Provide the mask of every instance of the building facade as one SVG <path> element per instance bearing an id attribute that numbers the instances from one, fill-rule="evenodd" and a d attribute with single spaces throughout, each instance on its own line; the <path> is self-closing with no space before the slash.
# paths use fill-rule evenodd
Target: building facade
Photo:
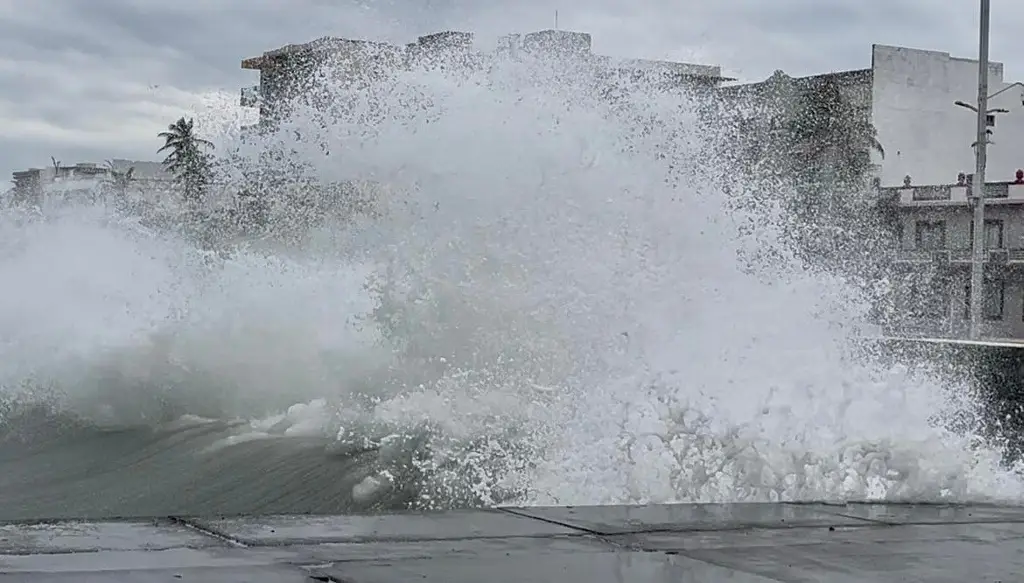
<path id="1" fill-rule="evenodd" d="M 450 31 L 424 36 L 405 46 L 361 40 L 326 38 L 299 45 L 289 45 L 243 61 L 242 68 L 260 71 L 260 85 L 242 90 L 241 104 L 260 108 L 260 127 L 271 127 L 289 114 L 289 103 L 319 81 L 318 75 L 326 58 L 335 66 L 333 82 L 359 83 L 392 69 L 417 66 L 483 65 L 489 59 L 551 54 L 585 60 L 614 75 L 662 75 L 668 87 L 712 88 L 730 104 L 744 103 L 753 123 L 768 114 L 762 106 L 793 101 L 797 95 L 826 80 L 838 88 L 860 121 L 873 125 L 882 151 L 869 151 L 871 173 L 882 197 L 888 202 L 899 226 L 892 251 L 893 297 L 899 316 L 891 332 L 957 337 L 967 334 L 972 206 L 968 194 L 974 160 L 976 114 L 964 105 L 976 100 L 978 61 L 954 57 L 950 53 L 873 44 L 868 67 L 805 77 L 790 77 L 779 71 L 763 82 L 724 86 L 720 67 L 657 61 L 615 59 L 593 53 L 589 33 L 551 30 L 505 36 L 493 54 L 474 52 L 472 33 Z M 1004 80 L 1002 63 L 991 63 L 988 71 L 993 113 L 988 120 L 992 143 L 989 148 L 986 237 L 989 250 L 984 291 L 985 336 L 1024 339 L 1024 93 L 1020 84 Z"/>
<path id="2" fill-rule="evenodd" d="M 978 61 L 953 57 L 947 53 L 877 45 L 872 52 L 873 93 L 872 119 L 878 131 L 879 140 L 886 146 L 886 157 L 881 162 L 880 182 L 885 186 L 900 186 L 908 175 L 914 185 L 954 184 L 960 172 L 972 174 L 975 163 L 972 144 L 977 140 L 976 112 L 955 103 L 974 104 L 977 98 Z M 1024 95 L 1021 84 L 1004 81 L 1002 63 L 989 63 L 989 95 L 998 94 L 989 103 L 989 109 L 1001 110 L 988 118 L 992 142 L 988 149 L 987 179 L 994 182 L 1012 181 L 1024 162 Z"/>
<path id="3" fill-rule="evenodd" d="M 889 334 L 964 337 L 968 334 L 973 203 L 969 196 L 975 162 L 976 113 L 967 106 L 977 100 L 978 61 L 950 56 L 944 52 L 874 44 L 869 68 L 793 79 L 780 72 L 763 82 L 721 88 L 722 95 L 744 99 L 751 117 L 767 115 L 758 104 L 792 101 L 798 93 L 824 80 L 835 81 L 860 117 L 874 127 L 884 153 L 871 152 L 871 167 L 882 201 L 893 214 L 898 228 L 894 243 L 892 270 L 894 289 L 891 305 L 894 316 L 888 319 Z M 1004 80 L 1002 63 L 991 63 L 988 72 L 993 113 L 987 118 L 991 139 L 987 169 L 985 238 L 988 249 L 983 304 L 984 319 L 983 334 L 991 338 L 1024 339 L 1024 105 L 1022 85 Z"/>
<path id="4" fill-rule="evenodd" d="M 12 172 L 13 187 L 10 192 L 12 204 L 39 204 L 48 199 L 72 200 L 93 197 L 105 187 L 114 185 L 118 176 L 125 176 L 131 168 L 130 180 L 124 182 L 127 191 L 155 193 L 165 190 L 174 179 L 159 162 L 113 159 L 102 165 L 88 162 L 65 165 L 56 160 L 50 167 L 29 169 Z"/>
<path id="5" fill-rule="evenodd" d="M 873 53 L 873 120 L 887 152 L 879 177 L 885 194 L 892 197 L 900 222 L 895 268 L 897 320 L 892 333 L 960 338 L 968 335 L 974 206 L 971 197 L 977 128 L 976 112 L 965 105 L 977 102 L 978 61 L 952 57 L 948 53 L 875 46 Z M 1024 340 L 1024 121 L 1024 96 L 1020 84 L 1004 81 L 1002 63 L 991 63 L 988 71 L 992 112 L 987 119 L 990 135 L 984 194 L 986 202 L 985 239 L 986 248 L 985 283 L 982 289 L 983 336 L 1000 339 Z"/>
<path id="6" fill-rule="evenodd" d="M 894 271 L 896 287 L 895 306 L 900 315 L 892 333 L 948 337 L 964 337 L 969 329 L 970 271 L 972 262 L 973 206 L 970 196 L 971 188 L 963 175 L 952 185 L 907 186 L 882 190 L 893 199 L 901 221 Z M 985 337 L 1001 339 L 1024 339 L 1024 169 L 1011 182 L 986 183 L 985 244 L 985 285 L 982 291 L 983 319 L 982 332 Z"/>
<path id="7" fill-rule="evenodd" d="M 913 184 L 953 184 L 959 173 L 972 174 L 974 166 L 973 144 L 976 140 L 976 113 L 956 102 L 968 104 L 976 102 L 978 61 L 953 57 L 949 53 L 883 45 L 872 45 L 870 68 L 791 78 L 780 71 L 762 82 L 723 87 L 719 94 L 732 98 L 746 98 L 751 104 L 770 96 L 779 101 L 791 100 L 795 93 L 823 80 L 835 80 L 850 100 L 875 128 L 885 154 L 872 153 L 879 184 L 888 187 L 900 186 L 909 175 Z M 990 94 L 997 94 L 988 107 L 999 111 L 988 117 L 992 142 L 989 148 L 987 178 L 993 181 L 1013 181 L 1016 170 L 1024 166 L 1024 85 L 1003 80 L 1003 64 L 990 62 L 989 74 Z M 760 114 L 754 106 L 752 114 Z"/>
<path id="8" fill-rule="evenodd" d="M 290 113 L 290 105 L 297 97 L 316 93 L 307 91 L 321 81 L 325 63 L 330 63 L 332 82 L 354 84 L 365 83 L 396 68 L 422 67 L 482 66 L 494 58 L 518 58 L 524 55 L 554 55 L 573 58 L 594 64 L 609 73 L 660 76 L 668 86 L 716 87 L 728 79 L 721 77 L 721 67 L 664 61 L 633 59 L 618 59 L 592 53 L 591 34 L 559 30 L 544 30 L 523 35 L 511 34 L 502 38 L 497 50 L 486 54 L 474 50 L 472 32 L 445 31 L 419 37 L 415 42 L 402 46 L 379 42 L 328 37 L 301 44 L 288 45 L 242 61 L 242 69 L 260 71 L 259 85 L 241 89 L 240 104 L 244 107 L 259 107 L 261 121 L 255 129 L 272 127 Z"/>
<path id="9" fill-rule="evenodd" d="M 11 194 L 14 203 L 37 203 L 41 201 L 46 193 L 51 192 L 56 186 L 62 194 L 70 196 L 92 188 L 104 177 L 108 174 L 108 170 L 93 163 L 79 163 L 72 165 L 65 165 L 55 161 L 52 166 L 44 168 L 33 168 L 13 172 L 12 177 L 13 187 Z"/>

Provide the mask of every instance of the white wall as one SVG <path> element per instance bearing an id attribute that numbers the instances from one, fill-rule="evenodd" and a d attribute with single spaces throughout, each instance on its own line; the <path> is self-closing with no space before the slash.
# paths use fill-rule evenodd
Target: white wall
<path id="1" fill-rule="evenodd" d="M 973 103 L 977 100 L 977 61 L 950 57 L 949 53 L 874 45 L 872 59 L 873 78 L 872 99 L 872 118 L 885 153 L 885 160 L 875 160 L 881 167 L 881 179 L 884 186 L 899 186 L 908 173 L 916 184 L 954 184 L 958 172 L 974 173 L 974 151 L 970 146 L 976 135 L 976 118 L 974 112 L 953 104 L 957 100 Z M 989 107 L 1010 109 L 1009 114 L 998 114 L 988 153 L 987 182 L 1013 180 L 1015 171 L 1024 167 L 1024 111 L 1021 88 L 1015 86 L 991 101 Z M 1003 82 L 1003 65 L 993 62 L 989 69 L 990 95 L 1010 84 Z"/>

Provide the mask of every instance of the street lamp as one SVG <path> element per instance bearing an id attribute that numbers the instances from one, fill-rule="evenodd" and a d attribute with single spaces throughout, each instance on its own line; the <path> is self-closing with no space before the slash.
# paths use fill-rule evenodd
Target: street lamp
<path id="1" fill-rule="evenodd" d="M 990 100 L 1015 87 L 1020 87 L 1024 90 L 1024 82 L 1015 82 L 992 94 L 987 96 L 989 100 Z M 968 108 L 976 111 L 976 107 L 970 104 L 964 104 Z M 1021 102 L 1024 106 L 1024 91 L 1022 91 L 1021 98 Z M 1001 110 L 1004 112 L 1010 112 L 1007 110 Z M 961 102 L 957 102 L 958 106 Z"/>
<path id="2" fill-rule="evenodd" d="M 987 119 L 989 114 L 1006 113 L 1010 113 L 1009 110 L 1001 108 L 995 108 L 986 110 L 986 125 L 988 125 Z M 958 100 L 954 102 L 954 104 L 976 112 L 978 111 L 977 107 L 962 101 Z M 993 133 L 992 129 L 986 128 L 986 135 L 990 137 Z M 971 143 L 970 147 L 975 148 L 978 146 L 978 142 L 976 141 Z M 995 142 L 986 139 L 986 144 L 994 144 Z M 988 97 L 991 99 L 992 95 Z"/>
<path id="3" fill-rule="evenodd" d="M 985 210 L 985 174 L 987 159 L 988 76 L 991 2 L 987 0 L 980 0 L 979 52 L 978 67 L 978 89 L 977 106 L 967 108 L 977 112 L 977 132 L 975 152 L 976 166 L 972 190 L 974 202 L 972 253 L 970 288 L 970 325 L 969 332 L 971 340 L 980 339 L 981 331 L 985 252 L 984 214 Z"/>
<path id="4" fill-rule="evenodd" d="M 958 100 L 954 102 L 955 105 L 969 109 L 972 111 L 977 112 L 978 108 L 974 105 Z M 1001 113 L 1010 113 L 1010 110 L 1003 108 L 996 108 L 992 109 L 989 109 L 985 112 L 988 114 Z M 988 96 L 988 99 L 992 99 L 995 95 L 995 94 Z"/>

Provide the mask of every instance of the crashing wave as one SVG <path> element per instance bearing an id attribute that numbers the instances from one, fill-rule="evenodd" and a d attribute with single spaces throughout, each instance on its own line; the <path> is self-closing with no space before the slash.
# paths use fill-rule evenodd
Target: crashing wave
<path id="1" fill-rule="evenodd" d="M 855 355 L 850 325 L 864 320 L 867 301 L 839 278 L 805 271 L 782 254 L 753 272 L 742 259 L 752 247 L 780 245 L 772 217 L 744 215 L 717 186 L 724 169 L 690 97 L 650 91 L 642 82 L 624 82 L 614 103 L 597 94 L 588 71 L 510 63 L 456 76 L 439 70 L 394 72 L 373 91 L 359 92 L 328 84 L 321 90 L 350 104 L 351 117 L 301 109 L 266 148 L 286 146 L 324 184 L 366 179 L 386 190 L 373 217 L 303 225 L 302 237 L 272 243 L 226 236 L 216 253 L 181 229 L 129 220 L 124 211 L 87 203 L 0 218 L 0 332 L 0 384 L 12 410 L 35 412 L 5 416 L 0 508 L 74 515 L 263 512 L 328 512 L 404 507 L 700 501 L 862 499 L 1020 501 L 1024 486 L 993 445 L 943 420 L 970 407 L 961 385 L 941 375 L 897 370 Z"/>

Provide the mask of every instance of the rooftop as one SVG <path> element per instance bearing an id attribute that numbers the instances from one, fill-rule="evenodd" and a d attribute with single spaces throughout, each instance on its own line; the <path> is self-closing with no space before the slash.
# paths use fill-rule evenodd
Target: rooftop
<path id="1" fill-rule="evenodd" d="M 241 61 L 241 69 L 259 70 L 275 62 L 289 57 L 310 55 L 317 53 L 327 53 L 357 49 L 369 49 L 389 51 L 401 50 L 401 48 L 389 43 L 374 41 L 349 39 L 338 37 L 322 37 L 312 41 L 296 44 L 289 44 L 282 47 L 264 52 L 262 55 L 245 59 Z"/>
<path id="2" fill-rule="evenodd" d="M 134 167 L 133 176 L 135 180 L 165 180 L 170 177 L 161 162 L 145 161 L 138 161 L 114 158 L 107 163 L 101 164 L 90 162 L 80 162 L 72 164 L 63 164 L 59 162 L 55 165 L 43 167 L 30 168 L 12 172 L 13 181 L 19 186 L 37 182 L 49 183 L 58 180 L 73 180 L 89 179 L 94 180 L 108 175 L 111 171 L 124 172 Z"/>
<path id="3" fill-rule="evenodd" d="M 640 59 L 625 59 L 593 54 L 591 50 L 591 34 L 582 32 L 559 30 L 543 30 L 524 34 L 510 34 L 502 38 L 504 42 L 515 43 L 517 48 L 525 51 L 542 50 L 553 50 L 570 52 L 588 56 L 599 63 L 619 69 L 628 69 L 638 71 L 659 71 L 693 77 L 699 77 L 719 81 L 733 81 L 721 75 L 721 67 L 660 60 Z M 292 57 L 303 57 L 319 54 L 364 50 L 376 52 L 381 51 L 393 54 L 400 52 L 408 55 L 412 52 L 442 48 L 471 49 L 474 37 L 473 33 L 458 31 L 442 31 L 418 37 L 416 41 L 403 47 L 384 42 L 333 37 L 322 37 L 306 43 L 290 44 L 241 61 L 241 68 L 249 70 L 259 70 Z"/>
<path id="4" fill-rule="evenodd" d="M 872 69 L 868 68 L 818 74 L 796 77 L 791 77 L 781 70 L 777 70 L 767 79 L 755 82 L 735 84 L 722 87 L 721 91 L 735 95 L 754 94 L 768 89 L 780 83 L 790 83 L 796 86 L 813 87 L 815 83 L 825 81 L 837 81 L 843 84 L 865 82 L 870 80 L 872 73 Z"/>

